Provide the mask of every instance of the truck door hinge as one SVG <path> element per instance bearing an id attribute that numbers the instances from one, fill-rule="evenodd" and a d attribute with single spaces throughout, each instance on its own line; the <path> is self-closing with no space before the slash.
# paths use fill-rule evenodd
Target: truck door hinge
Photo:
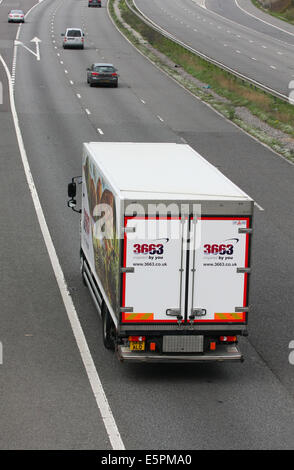
<path id="1" fill-rule="evenodd" d="M 120 307 L 120 312 L 131 313 L 133 313 L 133 307 Z"/>
<path id="2" fill-rule="evenodd" d="M 251 234 L 253 233 L 253 229 L 251 228 L 239 228 L 238 231 L 239 234 Z"/>
<path id="3" fill-rule="evenodd" d="M 235 311 L 236 313 L 241 312 L 241 313 L 245 312 L 249 312 L 249 306 L 247 307 L 235 307 Z"/>
<path id="4" fill-rule="evenodd" d="M 134 273 L 135 270 L 134 267 L 121 267 L 120 270 L 121 273 Z"/>
<path id="5" fill-rule="evenodd" d="M 247 267 L 241 268 L 243 267 L 238 267 L 236 270 L 237 273 L 243 273 L 250 274 L 251 272 L 251 268 Z"/>
<path id="6" fill-rule="evenodd" d="M 125 233 L 134 233 L 136 231 L 136 227 L 124 227 L 123 229 Z"/>

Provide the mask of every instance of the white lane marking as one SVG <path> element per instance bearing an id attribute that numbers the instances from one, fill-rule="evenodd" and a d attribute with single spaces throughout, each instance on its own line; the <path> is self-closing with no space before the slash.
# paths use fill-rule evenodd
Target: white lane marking
<path id="1" fill-rule="evenodd" d="M 64 61 L 60 60 L 60 64 L 63 65 L 63 62 Z"/>
<path id="2" fill-rule="evenodd" d="M 85 108 L 85 112 L 89 115 L 91 114 L 90 110 L 87 108 Z"/>
<path id="3" fill-rule="evenodd" d="M 35 37 L 29 42 L 35 43 L 36 51 L 37 52 L 35 52 L 28 47 L 22 42 L 17 39 L 14 41 L 14 45 L 17 46 L 21 46 L 24 48 L 36 57 L 37 61 L 40 61 L 40 50 L 39 46 L 40 42 L 42 42 L 39 38 Z"/>
<path id="4" fill-rule="evenodd" d="M 70 81 L 70 84 L 73 85 L 74 85 L 74 83 L 71 79 Z"/>
<path id="5" fill-rule="evenodd" d="M 157 115 L 157 118 L 162 122 L 164 122 L 164 120 L 161 116 Z"/>
<path id="6" fill-rule="evenodd" d="M 264 207 L 263 209 L 255 200 L 254 204 L 260 211 L 264 211 Z"/>
<path id="7" fill-rule="evenodd" d="M 81 99 L 81 95 L 77 93 L 76 96 L 80 99 Z"/>
<path id="8" fill-rule="evenodd" d="M 236 50 L 235 52 L 239 54 L 240 52 L 241 54 L 240 50 Z"/>
<path id="9" fill-rule="evenodd" d="M 251 16 L 260 21 L 270 26 L 286 33 L 292 36 L 294 36 L 294 33 L 288 32 L 290 31 L 284 30 L 284 29 L 273 24 L 265 21 L 258 17 L 253 14 L 250 13 L 244 9 L 240 6 L 237 0 L 235 0 L 235 2 L 236 6 L 240 9 L 245 13 L 250 16 Z"/>
<path id="10" fill-rule="evenodd" d="M 66 69 L 64 70 L 65 74 L 68 74 L 68 71 Z"/>
<path id="11" fill-rule="evenodd" d="M 45 218 L 30 168 L 19 124 L 19 122 L 14 100 L 12 78 L 6 63 L 0 53 L 0 60 L 5 70 L 9 85 L 10 106 L 20 153 L 26 177 L 43 237 L 65 308 L 86 372 L 98 407 L 108 436 L 113 449 L 116 450 L 125 450 L 125 448 L 115 421 L 92 357 L 72 300 L 65 279 Z"/>
<path id="12" fill-rule="evenodd" d="M 251 59 L 255 61 L 257 61 L 257 59 L 253 57 Z"/>
<path id="13" fill-rule="evenodd" d="M 180 87 L 194 99 L 200 102 L 206 106 L 212 111 L 231 125 L 235 127 L 238 131 L 243 133 L 251 139 L 255 141 L 259 145 L 261 145 L 267 149 L 272 156 L 276 157 L 277 156 L 289 165 L 293 166 L 294 164 L 293 162 L 283 156 L 268 145 L 261 141 L 245 130 L 241 128 L 235 123 L 227 118 L 216 109 L 206 102 L 201 100 L 198 96 L 195 95 L 182 84 L 160 67 L 153 61 L 147 56 L 142 53 L 121 31 L 113 20 L 112 18 L 107 3 L 107 11 L 110 19 L 113 25 L 121 36 L 146 60 L 150 62 L 154 67 Z M 135 3 L 135 0 L 132 1 Z"/>
<path id="14" fill-rule="evenodd" d="M 104 133 L 101 128 L 97 128 L 98 133 L 102 135 L 104 135 Z"/>
<path id="15" fill-rule="evenodd" d="M 139 100 L 144 104 L 146 104 L 146 102 L 142 99 Z"/>
<path id="16" fill-rule="evenodd" d="M 267 47 L 268 46 L 262 45 L 262 48 L 266 49 Z"/>
<path id="17" fill-rule="evenodd" d="M 270 65 L 270 69 L 271 68 L 275 70 L 276 70 L 276 66 Z"/>
<path id="18" fill-rule="evenodd" d="M 288 100 L 288 96 L 281 93 L 261 83 L 238 72 L 238 77 L 248 80 L 252 83 L 271 93 L 274 92 L 278 96 Z M 147 18 L 149 22 L 157 27 L 160 31 L 165 33 L 169 35 L 171 39 L 175 41 L 186 48 L 189 48 L 185 43 L 177 39 L 161 27 L 157 25 L 154 21 L 150 20 L 138 7 L 135 0 L 133 0 L 134 5 L 143 17 Z M 198 50 L 190 47 L 191 50 L 202 58 L 211 61 L 212 59 Z M 227 71 L 231 71 L 232 73 L 236 72 L 236 71 L 218 61 L 214 59 L 213 63 L 221 67 L 225 67 Z M 109 15 L 110 17 L 110 12 Z"/>

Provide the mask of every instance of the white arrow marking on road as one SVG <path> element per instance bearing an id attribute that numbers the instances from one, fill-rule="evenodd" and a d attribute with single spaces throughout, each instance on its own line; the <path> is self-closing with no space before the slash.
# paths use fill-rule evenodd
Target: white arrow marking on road
<path id="1" fill-rule="evenodd" d="M 21 45 L 23 47 L 36 57 L 36 58 L 39 62 L 40 58 L 40 54 L 39 43 L 42 42 L 39 38 L 36 37 L 29 41 L 35 43 L 36 47 L 36 52 L 35 52 L 28 47 L 22 42 L 17 40 L 14 41 L 15 46 Z"/>

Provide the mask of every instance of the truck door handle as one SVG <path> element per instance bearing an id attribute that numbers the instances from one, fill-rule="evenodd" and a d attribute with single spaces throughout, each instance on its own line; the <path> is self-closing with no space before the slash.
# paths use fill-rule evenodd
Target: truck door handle
<path id="1" fill-rule="evenodd" d="M 169 316 L 176 316 L 178 320 L 182 320 L 183 318 L 181 314 L 181 309 L 179 308 L 170 308 L 166 310 L 166 315 Z"/>
<path id="2" fill-rule="evenodd" d="M 207 313 L 206 309 L 200 308 L 193 308 L 192 307 L 191 312 L 190 318 L 193 317 L 205 316 Z"/>

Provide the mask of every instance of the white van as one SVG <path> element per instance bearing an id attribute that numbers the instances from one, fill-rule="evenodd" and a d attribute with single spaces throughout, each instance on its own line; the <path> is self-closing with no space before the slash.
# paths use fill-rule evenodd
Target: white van
<path id="1" fill-rule="evenodd" d="M 84 47 L 84 36 L 85 36 L 83 32 L 80 28 L 67 28 L 65 33 L 61 34 L 62 37 L 63 35 L 63 48 L 79 48 L 83 49 Z"/>

